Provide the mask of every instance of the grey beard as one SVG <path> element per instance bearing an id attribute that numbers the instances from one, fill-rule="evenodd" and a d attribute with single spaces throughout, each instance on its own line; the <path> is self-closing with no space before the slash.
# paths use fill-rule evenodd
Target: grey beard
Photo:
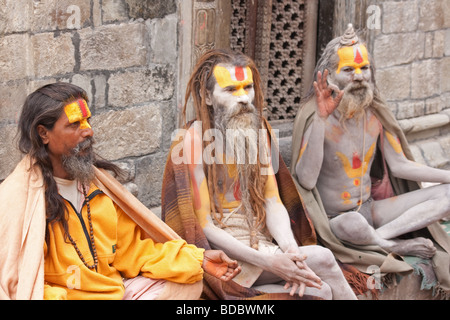
<path id="1" fill-rule="evenodd" d="M 367 83 L 362 83 L 358 84 L 351 84 L 344 89 L 344 94 L 338 108 L 341 114 L 341 121 L 352 118 L 359 119 L 362 115 L 363 111 L 371 105 L 373 101 L 374 96 L 374 92 L 371 85 Z"/>
<path id="2" fill-rule="evenodd" d="M 215 126 L 223 135 L 224 146 L 226 147 L 226 158 L 233 158 L 235 164 L 255 164 L 258 150 L 258 131 L 261 127 L 261 120 L 259 116 L 256 112 L 256 108 L 252 105 L 245 105 L 237 104 L 233 109 L 228 109 L 221 105 L 215 105 L 215 113 L 214 114 Z"/>
<path id="3" fill-rule="evenodd" d="M 79 144 L 72 150 L 70 155 L 62 155 L 62 165 L 64 169 L 69 175 L 70 179 L 75 179 L 81 182 L 82 184 L 87 185 L 93 180 L 95 174 L 93 165 L 95 161 L 95 157 L 92 146 L 94 142 L 93 138 L 89 138 Z"/>
<path id="4" fill-rule="evenodd" d="M 236 165 L 237 173 L 237 181 L 239 181 L 241 202 L 241 212 L 245 215 L 250 226 L 253 226 L 253 212 L 251 204 L 251 197 L 249 189 L 251 184 L 250 177 L 256 174 L 259 175 L 260 166 L 258 164 L 258 152 L 265 152 L 266 148 L 260 148 L 260 143 L 258 134 L 261 127 L 261 120 L 253 105 L 247 105 L 245 106 L 239 106 L 227 112 L 222 111 L 227 109 L 220 106 L 216 106 L 215 110 L 220 110 L 219 114 L 215 113 L 215 122 L 216 128 L 222 132 L 226 148 L 226 159 L 233 157 Z M 267 139 L 262 139 L 265 147 L 267 147 L 265 143 Z"/>

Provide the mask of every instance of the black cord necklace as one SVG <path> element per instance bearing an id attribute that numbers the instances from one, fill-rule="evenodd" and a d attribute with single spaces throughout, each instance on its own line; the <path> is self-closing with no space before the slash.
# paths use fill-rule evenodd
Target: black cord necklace
<path id="1" fill-rule="evenodd" d="M 90 239 L 92 246 L 93 256 L 94 260 L 94 264 L 91 265 L 87 264 L 81 252 L 72 237 L 68 233 L 68 237 L 71 243 L 74 247 L 79 257 L 85 266 L 90 269 L 96 269 L 96 268 L 98 264 L 98 258 L 95 243 L 91 216 L 89 199 L 86 192 L 84 185 L 83 184 L 82 188 L 84 196 L 86 200 L 87 210 L 87 214 L 89 225 L 90 230 L 89 231 Z"/>

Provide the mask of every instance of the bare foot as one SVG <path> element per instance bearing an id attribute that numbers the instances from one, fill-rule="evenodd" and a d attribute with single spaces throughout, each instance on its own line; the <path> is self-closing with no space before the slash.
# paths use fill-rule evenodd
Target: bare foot
<path id="1" fill-rule="evenodd" d="M 433 257 L 436 252 L 436 249 L 433 244 L 431 240 L 423 237 L 419 237 L 417 238 L 402 240 L 397 239 L 386 241 L 390 243 L 383 247 L 388 251 L 396 253 L 400 255 L 405 255 L 416 256 L 422 258 L 429 258 Z"/>

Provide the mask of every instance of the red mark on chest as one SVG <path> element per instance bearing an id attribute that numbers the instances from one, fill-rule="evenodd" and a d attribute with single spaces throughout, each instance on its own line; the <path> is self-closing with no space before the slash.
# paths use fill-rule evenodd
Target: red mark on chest
<path id="1" fill-rule="evenodd" d="M 352 168 L 355 169 L 361 168 L 362 163 L 360 158 L 357 152 L 354 152 L 353 155 L 352 164 Z"/>

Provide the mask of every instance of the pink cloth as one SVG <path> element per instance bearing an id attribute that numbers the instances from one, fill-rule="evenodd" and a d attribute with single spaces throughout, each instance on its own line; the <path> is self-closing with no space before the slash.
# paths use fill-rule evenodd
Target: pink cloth
<path id="1" fill-rule="evenodd" d="M 164 288 L 166 284 L 166 280 L 157 280 L 148 278 L 141 276 L 136 276 L 138 277 L 124 280 L 125 292 L 122 300 L 154 300 L 160 295 Z"/>

